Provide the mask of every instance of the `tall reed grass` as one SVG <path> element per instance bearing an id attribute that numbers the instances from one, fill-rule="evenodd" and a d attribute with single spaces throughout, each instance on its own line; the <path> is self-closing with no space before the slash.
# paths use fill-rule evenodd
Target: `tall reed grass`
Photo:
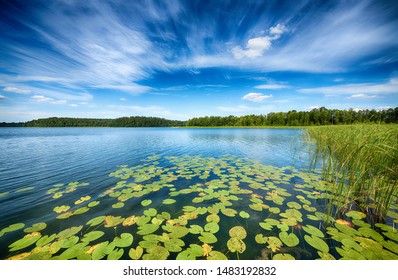
<path id="1" fill-rule="evenodd" d="M 353 208 L 360 208 L 377 221 L 384 220 L 391 206 L 397 203 L 398 191 L 398 125 L 368 125 L 354 125 L 311 127 L 307 129 L 309 140 L 316 144 L 312 151 L 312 168 L 322 162 L 322 173 L 325 179 L 333 183 L 332 197 L 328 208 L 331 213 L 333 208 L 334 214 Z"/>

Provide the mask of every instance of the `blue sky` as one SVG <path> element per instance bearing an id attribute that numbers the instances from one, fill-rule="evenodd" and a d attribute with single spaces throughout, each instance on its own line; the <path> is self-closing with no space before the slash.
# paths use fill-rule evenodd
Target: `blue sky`
<path id="1" fill-rule="evenodd" d="M 24 121 L 52 116 L 110 118 L 139 115 L 182 120 L 205 115 L 229 115 L 264 114 L 277 111 L 306 110 L 322 106 L 340 109 L 384 109 L 398 106 L 398 1 L 248 1 L 206 0 L 124 1 L 36 0 L 24 1 L 0 0 L 0 121 Z"/>

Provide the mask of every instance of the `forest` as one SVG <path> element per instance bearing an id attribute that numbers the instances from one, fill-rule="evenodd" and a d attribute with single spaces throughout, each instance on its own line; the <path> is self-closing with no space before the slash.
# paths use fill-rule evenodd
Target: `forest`
<path id="1" fill-rule="evenodd" d="M 398 123 L 398 107 L 379 111 L 375 110 L 357 110 L 351 109 L 347 110 L 329 109 L 323 107 L 305 111 L 299 111 L 293 110 L 286 112 L 272 112 L 267 114 L 257 115 L 233 116 L 209 116 L 193 118 L 187 121 L 169 120 L 163 118 L 136 116 L 113 119 L 81 118 L 60 118 L 54 117 L 16 123 L 8 123 L 4 122 L 0 123 L 0 127 L 176 127 L 174 126 L 205 127 L 234 126 L 309 126 L 350 124 L 365 123 Z"/>

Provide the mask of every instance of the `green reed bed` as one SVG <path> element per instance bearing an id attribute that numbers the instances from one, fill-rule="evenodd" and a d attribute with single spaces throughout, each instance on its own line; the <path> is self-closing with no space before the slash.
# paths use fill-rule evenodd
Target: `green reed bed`
<path id="1" fill-rule="evenodd" d="M 334 188 L 333 192 L 334 196 L 330 203 L 329 211 L 334 204 L 336 213 L 352 208 L 360 208 L 368 213 L 370 217 L 379 220 L 385 219 L 387 215 L 393 214 L 390 210 L 396 207 L 398 192 L 397 180 L 398 176 L 398 125 L 351 125 L 347 126 L 334 126 L 312 127 L 307 129 L 310 141 L 315 142 L 315 148 L 312 152 L 313 166 L 321 162 L 324 179 L 333 183 Z M 391 216 L 397 220 L 396 214 Z"/>

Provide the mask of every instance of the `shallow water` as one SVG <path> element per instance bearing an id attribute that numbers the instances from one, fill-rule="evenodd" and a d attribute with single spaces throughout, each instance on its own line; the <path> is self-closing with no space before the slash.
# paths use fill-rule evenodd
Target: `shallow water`
<path id="1" fill-rule="evenodd" d="M 104 257 L 114 250 L 114 255 L 128 259 L 130 249 L 142 245 L 149 258 L 153 257 L 146 239 L 156 238 L 157 248 L 163 244 L 169 249 L 168 259 L 175 259 L 181 250 L 187 251 L 191 244 L 201 245 L 210 243 L 213 251 L 220 252 L 230 259 L 272 258 L 276 253 L 286 253 L 298 259 L 312 259 L 320 257 L 316 250 L 307 243 L 300 225 L 312 225 L 326 232 L 322 219 L 324 196 L 319 195 L 326 185 L 316 174 L 305 174 L 300 171 L 309 167 L 307 148 L 302 141 L 302 129 L 191 129 L 169 128 L 1 128 L 0 133 L 0 228 L 0 258 L 5 258 L 34 249 L 34 245 L 13 250 L 12 243 L 33 231 L 38 238 L 46 235 L 57 234 L 70 227 L 83 226 L 73 237 L 72 243 L 87 248 L 100 242 L 112 241 L 123 233 L 130 233 L 134 239 L 131 245 L 117 249 L 112 247 Z M 173 244 L 167 243 L 172 229 L 171 224 L 190 229 L 194 225 L 204 228 L 208 223 L 207 216 L 215 213 L 219 216 L 218 229 L 214 234 L 217 238 L 217 242 L 207 242 L 201 233 L 189 233 L 180 238 L 180 249 Z M 97 226 L 86 225 L 91 219 L 101 216 L 109 216 L 126 218 L 132 215 L 148 219 L 138 225 L 124 226 L 119 223 L 114 228 L 102 220 Z M 255 237 L 260 234 L 270 237 L 277 237 L 284 231 L 295 234 L 300 245 L 271 247 L 270 242 L 259 245 Z M 242 253 L 231 252 L 227 246 L 230 239 L 229 230 L 236 226 L 243 227 L 248 235 L 244 239 L 245 247 Z M 52 243 L 62 243 L 61 248 L 51 254 L 42 251 L 33 256 L 40 258 L 56 257 L 75 245 L 65 244 L 58 235 Z M 84 234 L 99 230 L 104 234 L 93 242 L 83 242 Z M 160 227 L 151 234 L 140 234 L 139 230 L 145 225 L 158 223 Z M 341 257 L 333 248 L 339 245 L 335 240 L 325 239 L 332 250 L 326 250 L 336 257 Z M 46 224 L 46 229 L 32 230 L 26 229 L 39 221 Z M 6 230 L 8 225 L 24 223 L 19 230 Z M 273 218 L 275 225 L 260 225 L 266 218 Z M 292 210 L 296 208 L 300 209 L 300 216 L 292 220 Z M 53 209 L 58 206 L 69 206 L 69 209 L 58 213 Z M 142 205 L 143 200 L 151 200 L 150 205 Z M 165 199 L 174 199 L 175 203 L 167 204 Z M 277 213 L 270 212 L 270 207 L 279 209 Z M 314 208 L 301 209 L 306 203 Z M 251 217 L 245 218 L 240 215 L 243 211 Z M 161 212 L 167 212 L 170 216 L 161 217 Z M 149 209 L 155 209 L 157 213 L 144 212 Z M 233 209 L 237 213 L 230 213 L 224 208 Z M 189 211 L 184 206 L 196 207 Z"/>

